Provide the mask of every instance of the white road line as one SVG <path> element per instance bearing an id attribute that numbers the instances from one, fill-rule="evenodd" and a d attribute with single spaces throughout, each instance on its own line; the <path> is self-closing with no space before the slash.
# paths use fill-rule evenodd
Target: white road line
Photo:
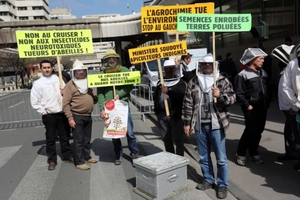
<path id="1" fill-rule="evenodd" d="M 20 146 L 13 146 L 11 147 L 4 147 L 0 148 L 0 168 L 5 164 L 6 164 L 9 159 L 22 147 Z"/>
<path id="2" fill-rule="evenodd" d="M 48 171 L 47 168 L 48 165 L 46 161 L 46 157 L 44 156 L 46 153 L 45 147 L 43 147 L 42 151 L 37 157 L 33 164 L 31 166 L 26 174 L 13 193 L 9 199 L 9 200 L 24 199 L 38 200 L 45 199 L 49 199 L 50 196 L 58 174 L 62 161 L 58 158 L 57 163 L 56 169 L 52 171 Z"/>
<path id="3" fill-rule="evenodd" d="M 25 102 L 23 101 L 20 102 L 9 107 L 10 108 L 12 108 Z"/>
<path id="4" fill-rule="evenodd" d="M 90 200 L 98 200 L 100 196 L 102 200 L 103 199 L 132 199 L 128 188 L 126 179 L 122 165 L 117 166 L 113 163 L 115 155 L 113 151 L 112 145 L 110 140 L 105 142 L 105 141 L 101 139 L 100 142 L 98 141 L 97 145 L 93 144 L 93 151 L 91 151 L 91 156 L 96 159 L 100 159 L 101 161 L 101 156 L 106 157 L 111 157 L 112 162 L 99 162 L 95 164 L 91 164 L 90 187 Z M 100 152 L 100 155 L 95 155 L 94 152 Z"/>

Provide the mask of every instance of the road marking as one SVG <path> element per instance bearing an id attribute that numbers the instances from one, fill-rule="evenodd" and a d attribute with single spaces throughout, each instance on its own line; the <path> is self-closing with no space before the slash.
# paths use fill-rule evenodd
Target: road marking
<path id="1" fill-rule="evenodd" d="M 5 130 L 0 130 L 0 132 L 11 131 L 17 130 L 15 129 L 3 129 Z"/>
<path id="2" fill-rule="evenodd" d="M 11 147 L 4 147 L 0 148 L 0 168 L 5 164 L 6 164 L 9 159 L 22 147 L 20 146 L 13 146 Z"/>
<path id="3" fill-rule="evenodd" d="M 40 153 L 37 157 L 36 159 L 29 169 L 26 174 L 13 193 L 9 199 L 9 200 L 22 199 L 49 199 L 50 196 L 62 162 L 59 158 L 57 161 L 57 164 L 56 169 L 52 171 L 48 171 L 47 168 L 48 163 L 47 165 L 45 154 L 46 154 L 46 149 L 44 146 L 42 150 Z"/>
<path id="4" fill-rule="evenodd" d="M 10 108 L 12 108 L 25 102 L 23 101 L 20 102 L 9 107 Z"/>
<path id="5" fill-rule="evenodd" d="M 116 166 L 114 163 L 115 153 L 113 152 L 112 143 L 110 140 L 98 139 L 93 140 L 93 149 L 91 152 L 92 157 L 98 160 L 100 156 L 101 162 L 96 164 L 91 164 L 90 187 L 90 200 L 98 200 L 100 196 L 102 199 L 131 199 L 131 195 L 127 186 L 127 182 L 124 171 L 122 165 Z M 116 176 L 118 178 L 112 178 Z"/>

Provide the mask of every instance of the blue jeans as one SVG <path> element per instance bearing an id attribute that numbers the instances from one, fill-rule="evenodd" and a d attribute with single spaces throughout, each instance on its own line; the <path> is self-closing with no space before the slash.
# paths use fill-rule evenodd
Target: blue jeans
<path id="1" fill-rule="evenodd" d="M 212 130 L 211 123 L 202 123 L 200 132 L 196 131 L 196 137 L 198 149 L 198 153 L 200 157 L 200 161 L 199 161 L 203 176 L 205 180 L 211 184 L 215 182 L 215 178 L 214 173 L 211 157 L 211 148 L 213 148 L 217 161 L 217 183 L 219 187 L 228 187 L 228 165 L 226 153 L 226 149 L 225 142 L 226 138 L 223 129 Z"/>
<path id="2" fill-rule="evenodd" d="M 129 149 L 131 153 L 131 155 L 134 154 L 138 155 L 139 151 L 137 147 L 136 139 L 133 130 L 133 123 L 130 110 L 128 107 L 128 115 L 127 132 L 127 136 L 126 134 Z M 114 149 L 116 156 L 122 156 L 123 154 L 123 150 L 122 146 L 121 139 L 112 139 L 113 145 L 114 145 Z"/>

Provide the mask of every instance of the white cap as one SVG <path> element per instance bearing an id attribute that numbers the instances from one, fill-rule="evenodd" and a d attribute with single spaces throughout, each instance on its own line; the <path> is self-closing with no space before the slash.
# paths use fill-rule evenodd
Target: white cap
<path id="1" fill-rule="evenodd" d="M 209 54 L 204 55 L 200 61 L 198 62 L 201 63 L 213 63 L 213 55 L 211 53 L 207 53 Z"/>
<path id="2" fill-rule="evenodd" d="M 165 60 L 164 63 L 164 67 L 171 66 L 176 66 L 175 61 L 173 60 Z"/>
<path id="3" fill-rule="evenodd" d="M 83 63 L 77 59 L 76 59 L 74 63 L 73 64 L 73 69 L 72 67 L 73 70 L 82 69 L 87 69 L 87 67 L 83 65 Z"/>
<path id="4" fill-rule="evenodd" d="M 266 57 L 267 55 L 264 51 L 259 48 L 249 48 L 245 50 L 243 55 L 240 60 L 240 62 L 244 65 L 245 65 L 251 61 L 255 58 L 261 56 L 262 56 Z"/>

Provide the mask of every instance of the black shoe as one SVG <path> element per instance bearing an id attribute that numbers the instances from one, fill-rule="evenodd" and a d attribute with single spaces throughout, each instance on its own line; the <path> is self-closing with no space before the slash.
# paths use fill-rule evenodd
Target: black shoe
<path id="1" fill-rule="evenodd" d="M 292 168 L 295 170 L 299 171 L 300 169 L 300 161 Z"/>
<path id="2" fill-rule="evenodd" d="M 66 160 L 63 160 L 67 163 L 74 163 L 74 158 L 72 157 Z"/>
<path id="3" fill-rule="evenodd" d="M 284 155 L 281 155 L 277 157 L 277 160 L 282 161 L 293 160 L 297 160 L 297 157 L 289 156 L 288 157 L 285 153 Z"/>
<path id="4" fill-rule="evenodd" d="M 225 187 L 219 187 L 217 190 L 217 198 L 221 199 L 225 199 L 227 196 L 227 188 Z"/>
<path id="5" fill-rule="evenodd" d="M 212 188 L 213 184 L 209 183 L 208 182 L 204 180 L 203 182 L 199 183 L 196 187 L 196 189 L 200 190 L 204 190 L 202 191 Z"/>

